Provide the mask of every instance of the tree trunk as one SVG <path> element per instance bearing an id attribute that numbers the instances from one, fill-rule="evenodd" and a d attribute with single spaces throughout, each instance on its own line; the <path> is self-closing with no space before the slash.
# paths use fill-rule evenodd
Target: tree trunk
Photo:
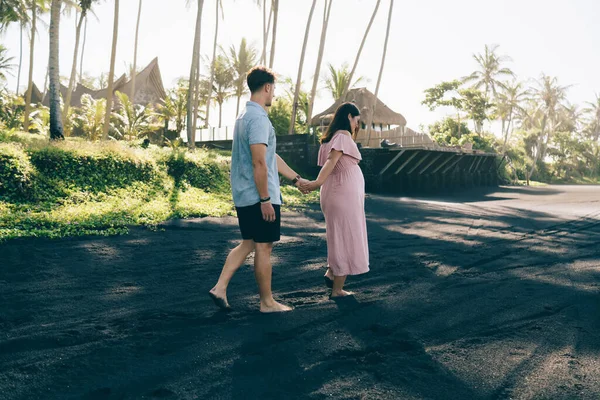
<path id="1" fill-rule="evenodd" d="M 316 93 L 317 86 L 319 79 L 320 71 L 324 50 L 326 39 L 329 17 L 333 0 L 326 0 L 324 6 L 324 10 L 323 23 L 320 41 L 320 44 L 315 72 L 313 79 L 313 83 L 309 99 L 309 105 L 307 118 L 307 122 L 309 126 L 312 115 Z"/>
<path id="2" fill-rule="evenodd" d="M 200 79 L 200 63 L 198 60 L 198 64 L 196 70 L 196 91 L 194 95 L 194 111 L 193 109 L 194 116 L 193 121 L 194 143 L 195 147 L 195 135 L 197 131 L 197 123 L 199 115 L 200 93 L 200 89 L 202 83 Z"/>
<path id="3" fill-rule="evenodd" d="M 539 157 L 541 149 L 541 144 L 544 139 L 546 127 L 547 120 L 547 116 L 545 114 L 542 121 L 542 126 L 541 133 L 536 145 L 536 153 L 534 156 L 533 164 L 532 165 L 530 171 L 528 171 L 526 175 L 527 181 L 527 186 L 529 186 L 530 180 L 532 175 L 535 171 Z"/>
<path id="4" fill-rule="evenodd" d="M 236 119 L 239 114 L 239 112 L 240 102 L 241 96 L 237 96 L 236 114 Z"/>
<path id="5" fill-rule="evenodd" d="M 294 129 L 298 105 L 297 106 L 301 84 L 302 71 L 305 55 L 306 48 L 309 34 L 311 22 L 314 10 L 316 4 L 316 0 L 313 0 L 306 26 L 303 45 L 302 50 L 298 72 L 297 80 L 296 84 L 292 107 L 292 112 L 288 134 L 292 134 Z"/>
<path id="6" fill-rule="evenodd" d="M 23 25 L 21 22 L 20 27 L 20 37 L 19 58 L 18 74 L 17 79 L 17 87 L 15 92 L 18 96 L 19 90 L 20 82 L 22 66 L 23 50 Z"/>
<path id="7" fill-rule="evenodd" d="M 85 21 L 84 32 L 84 36 L 81 51 L 81 56 L 79 72 L 79 80 L 80 84 L 82 82 L 83 72 L 83 63 L 85 47 L 86 43 L 87 31 L 87 24 L 88 20 L 86 15 Z"/>
<path id="8" fill-rule="evenodd" d="M 266 0 L 263 0 L 263 47 L 260 62 L 262 65 L 266 64 L 266 54 L 267 34 L 267 29 L 266 24 L 267 20 L 266 15 Z"/>
<path id="9" fill-rule="evenodd" d="M 192 61 L 190 73 L 187 108 L 187 127 L 188 147 L 192 150 L 195 146 L 195 129 L 194 131 L 195 123 L 194 118 L 196 115 L 196 108 L 198 73 L 200 46 L 201 42 L 200 40 L 202 11 L 204 0 L 198 0 L 198 6 L 194 40 Z"/>
<path id="10" fill-rule="evenodd" d="M 387 48 L 392 17 L 394 0 L 390 0 L 390 8 L 389 10 L 387 26 L 383 52 L 378 78 L 374 95 L 377 100 L 378 92 L 379 90 L 386 58 Z M 372 121 L 375 113 L 376 107 L 376 102 L 372 107 L 367 127 L 367 133 L 368 131 L 367 140 L 367 147 L 369 147 L 372 128 Z"/>
<path id="11" fill-rule="evenodd" d="M 37 5 L 36 1 L 31 2 L 32 12 L 32 23 L 31 27 L 30 50 L 30 57 L 29 70 L 28 87 L 26 95 L 24 117 L 24 122 L 23 127 L 25 132 L 29 132 L 29 117 L 31 109 L 31 101 L 33 85 L 33 77 L 34 55 L 35 34 L 36 30 L 37 10 Z"/>
<path id="12" fill-rule="evenodd" d="M 108 140 L 108 135 L 112 108 L 113 90 L 113 78 L 114 74 L 116 53 L 118 34 L 119 10 L 119 0 L 115 0 L 114 18 L 113 27 L 113 35 L 111 56 L 109 73 L 108 80 L 106 108 L 104 125 L 103 130 L 103 140 Z"/>
<path id="13" fill-rule="evenodd" d="M 49 67 L 47 66 L 45 78 L 43 86 L 42 96 L 41 103 L 43 104 L 47 95 L 48 82 L 49 78 Z"/>
<path id="14" fill-rule="evenodd" d="M 77 72 L 77 60 L 81 30 L 86 13 L 86 10 L 82 9 L 82 12 L 76 28 L 75 47 L 73 57 L 72 67 L 71 72 L 66 98 L 64 102 L 63 119 L 66 121 L 71 103 L 72 95 L 76 78 Z"/>
<path id="15" fill-rule="evenodd" d="M 222 104 L 223 103 L 219 102 L 219 122 L 218 127 L 221 128 L 222 124 Z"/>
<path id="16" fill-rule="evenodd" d="M 135 89 L 137 70 L 137 56 L 138 44 L 139 30 L 141 14 L 142 6 L 142 0 L 139 0 L 139 4 L 138 11 L 136 26 L 135 40 L 134 49 L 134 59 L 133 63 L 132 82 L 130 97 L 132 104 L 135 104 Z"/>
<path id="17" fill-rule="evenodd" d="M 216 15 L 215 30 L 211 63 L 210 82 L 208 90 L 208 95 L 206 104 L 205 121 L 205 127 L 209 126 L 210 105 L 212 94 L 212 89 L 214 78 L 216 55 L 218 35 L 219 23 L 219 8 L 220 0 L 217 0 L 216 5 Z"/>
<path id="18" fill-rule="evenodd" d="M 376 15 L 380 4 L 381 0 L 377 0 L 377 2 L 373 13 L 366 30 L 357 54 L 355 60 L 354 64 L 347 81 L 343 92 L 341 98 L 344 99 L 346 95 L 351 84 L 352 80 L 354 74 L 363 48 Z"/>
<path id="19" fill-rule="evenodd" d="M 271 48 L 270 59 L 269 64 L 269 68 L 273 68 L 275 51 L 276 39 L 277 26 L 278 16 L 278 10 L 279 0 L 272 0 L 273 25 L 272 37 Z"/>
<path id="20" fill-rule="evenodd" d="M 55 140 L 64 139 L 63 130 L 63 126 L 61 118 L 60 101 L 60 86 L 59 63 L 59 34 L 60 16 L 62 0 L 53 0 L 51 7 L 51 16 L 49 32 L 49 41 L 50 45 L 49 50 L 50 90 L 50 139 Z"/>

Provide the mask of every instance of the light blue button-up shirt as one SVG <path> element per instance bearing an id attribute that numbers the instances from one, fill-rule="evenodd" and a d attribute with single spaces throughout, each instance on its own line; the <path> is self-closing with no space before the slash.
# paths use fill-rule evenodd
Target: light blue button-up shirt
<path id="1" fill-rule="evenodd" d="M 276 135 L 267 113 L 262 106 L 255 102 L 248 101 L 245 108 L 238 117 L 235 124 L 233 137 L 231 171 L 231 184 L 234 203 L 236 207 L 243 207 L 252 205 L 260 202 L 260 197 L 255 183 L 253 170 L 252 157 L 250 146 L 256 144 L 267 144 L 266 161 L 268 172 L 268 189 L 272 204 L 281 205 L 281 196 L 276 155 Z"/>

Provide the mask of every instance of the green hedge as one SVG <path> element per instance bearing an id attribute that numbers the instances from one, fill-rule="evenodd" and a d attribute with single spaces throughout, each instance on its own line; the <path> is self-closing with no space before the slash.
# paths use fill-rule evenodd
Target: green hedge
<path id="1" fill-rule="evenodd" d="M 173 177 L 177 185 L 186 183 L 193 187 L 208 191 L 219 192 L 228 188 L 228 174 L 216 160 L 194 158 L 185 153 L 180 151 L 170 153 L 165 162 L 168 174 Z"/>
<path id="2" fill-rule="evenodd" d="M 24 196 L 30 189 L 33 178 L 34 170 L 30 162 L 28 155 L 20 145 L 0 143 L 0 196 L 12 198 Z"/>
<path id="3" fill-rule="evenodd" d="M 63 182 L 68 185 L 72 185 L 95 192 L 104 190 L 108 188 L 126 187 L 136 181 L 149 182 L 156 178 L 158 171 L 156 164 L 150 160 L 141 160 L 115 151 L 105 150 L 96 154 L 84 152 L 80 153 L 75 150 L 52 146 L 48 146 L 37 150 L 30 150 L 31 163 L 41 174 Z"/>

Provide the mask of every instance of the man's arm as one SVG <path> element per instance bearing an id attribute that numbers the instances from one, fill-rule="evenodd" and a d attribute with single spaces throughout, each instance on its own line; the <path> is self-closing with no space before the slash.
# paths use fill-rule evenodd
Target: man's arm
<path id="1" fill-rule="evenodd" d="M 270 222 L 275 221 L 275 212 L 270 200 L 264 201 L 262 199 L 270 198 L 268 188 L 268 171 L 266 161 L 266 154 L 267 146 L 264 144 L 252 144 L 250 147 L 252 156 L 252 160 L 254 177 L 255 182 L 261 201 L 260 203 L 262 216 L 265 221 Z"/>
<path id="2" fill-rule="evenodd" d="M 255 182 L 260 198 L 265 198 L 269 197 L 268 184 L 268 170 L 266 162 L 266 154 L 267 146 L 263 144 L 254 144 L 250 146 L 252 157 L 252 161 L 254 177 Z"/>
<path id="3" fill-rule="evenodd" d="M 287 164 L 277 153 L 276 155 L 278 171 L 279 173 L 289 180 L 292 180 L 298 176 L 298 174 L 290 167 Z"/>

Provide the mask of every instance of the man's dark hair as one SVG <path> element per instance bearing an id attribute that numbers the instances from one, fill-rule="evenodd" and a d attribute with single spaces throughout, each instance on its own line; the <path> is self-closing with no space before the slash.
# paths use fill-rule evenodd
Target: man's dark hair
<path id="1" fill-rule="evenodd" d="M 247 76 L 247 83 L 251 93 L 254 93 L 260 89 L 266 84 L 269 83 L 273 84 L 275 81 L 275 73 L 267 67 L 261 66 L 256 66 L 249 70 Z"/>

